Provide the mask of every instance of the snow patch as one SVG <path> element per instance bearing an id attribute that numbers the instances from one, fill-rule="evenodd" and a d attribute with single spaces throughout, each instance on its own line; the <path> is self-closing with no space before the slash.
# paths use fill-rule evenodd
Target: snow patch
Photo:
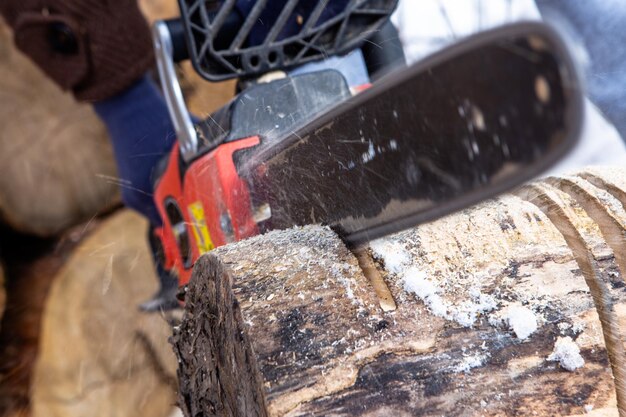
<path id="1" fill-rule="evenodd" d="M 491 295 L 483 294 L 477 289 L 473 289 L 470 291 L 471 301 L 463 301 L 459 306 L 452 309 L 452 319 L 464 327 L 468 328 L 473 326 L 477 319 L 479 314 L 489 312 L 493 310 L 497 307 L 497 302 Z"/>
<path id="2" fill-rule="evenodd" d="M 471 300 L 466 300 L 456 306 L 449 303 L 440 296 L 441 289 L 428 279 L 425 273 L 417 268 L 412 267 L 400 274 L 405 291 L 414 293 L 417 297 L 423 301 L 432 314 L 439 317 L 456 322 L 462 326 L 468 328 L 473 326 L 476 321 L 479 314 L 490 311 L 496 308 L 497 304 L 493 297 L 481 293 L 476 289 L 470 291 Z"/>
<path id="3" fill-rule="evenodd" d="M 584 366 L 585 362 L 580 354 L 580 350 L 577 344 L 573 341 L 571 337 L 559 337 L 556 342 L 553 351 L 546 360 L 549 361 L 559 362 L 561 367 L 571 372 Z"/>
<path id="4" fill-rule="evenodd" d="M 489 357 L 489 354 L 483 353 L 476 353 L 478 354 L 469 355 L 463 358 L 463 359 L 458 365 L 453 368 L 453 371 L 459 373 L 461 372 L 466 373 L 470 372 L 472 368 L 473 369 L 484 365 Z"/>
<path id="5" fill-rule="evenodd" d="M 557 324 L 558 329 L 561 334 L 565 334 L 568 330 L 572 328 L 572 325 L 569 323 L 565 322 L 561 322 Z"/>
<path id="6" fill-rule="evenodd" d="M 409 253 L 398 243 L 390 242 L 383 239 L 378 239 L 370 242 L 370 247 L 375 258 L 382 260 L 386 269 L 390 272 L 397 274 L 402 272 L 410 261 Z"/>
<path id="7" fill-rule="evenodd" d="M 335 278 L 344 288 L 346 292 L 346 296 L 350 299 L 353 304 L 357 305 L 361 305 L 361 300 L 355 296 L 352 287 L 352 280 L 350 277 L 351 270 L 351 266 L 347 264 L 343 263 L 344 264 L 334 264 L 330 265 L 330 270 L 332 274 Z"/>
<path id="8" fill-rule="evenodd" d="M 514 333 L 518 339 L 523 340 L 527 339 L 530 336 L 538 329 L 538 322 L 537 317 L 533 311 L 528 308 L 521 305 L 521 303 L 514 303 L 507 306 L 501 310 L 491 315 L 490 316 L 488 321 L 491 326 L 496 327 L 506 327 Z"/>
<path id="9" fill-rule="evenodd" d="M 362 159 L 363 163 L 367 163 L 374 159 L 374 158 L 376 154 L 372 141 L 369 141 L 369 144 L 368 151 L 362 154 Z"/>
<path id="10" fill-rule="evenodd" d="M 405 270 L 401 275 L 404 288 L 407 292 L 411 292 L 421 299 L 432 313 L 439 317 L 449 319 L 448 311 L 451 307 L 438 295 L 439 289 L 433 282 L 427 280 L 426 273 L 414 267 L 412 267 Z"/>
<path id="11" fill-rule="evenodd" d="M 505 318 L 510 329 L 515 333 L 517 338 L 522 340 L 526 339 L 538 329 L 537 319 L 532 310 L 520 305 L 512 305 L 508 307 Z"/>

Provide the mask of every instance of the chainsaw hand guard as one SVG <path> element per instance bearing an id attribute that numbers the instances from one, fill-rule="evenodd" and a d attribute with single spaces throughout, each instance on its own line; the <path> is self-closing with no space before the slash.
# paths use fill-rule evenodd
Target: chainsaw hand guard
<path id="1" fill-rule="evenodd" d="M 214 81 L 259 75 L 273 70 L 292 68 L 311 61 L 320 60 L 332 55 L 342 55 L 358 47 L 387 21 L 399 0 L 314 0 L 303 2 L 296 0 L 258 0 L 254 1 L 228 0 L 179 0 L 190 57 L 197 72 L 207 80 Z"/>

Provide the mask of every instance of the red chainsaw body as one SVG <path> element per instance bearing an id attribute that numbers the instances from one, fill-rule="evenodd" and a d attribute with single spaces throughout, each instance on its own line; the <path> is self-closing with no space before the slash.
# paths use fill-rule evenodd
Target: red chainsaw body
<path id="1" fill-rule="evenodd" d="M 346 100 L 353 95 L 342 74 L 332 69 L 287 77 L 268 83 L 262 83 L 249 88 L 241 96 L 219 110 L 200 125 L 205 143 L 205 149 L 200 149 L 190 162 L 185 162 L 181 156 L 179 143 L 175 144 L 155 186 L 154 199 L 164 225 L 153 232 L 163 248 L 157 251 L 163 269 L 177 274 L 180 287 L 189 281 L 193 265 L 201 255 L 217 247 L 256 235 L 268 227 L 267 220 L 271 218 L 271 210 L 261 197 L 251 198 L 248 182 L 239 175 L 234 157 L 238 152 L 251 149 L 261 143 L 261 138 L 267 143 L 279 144 L 297 127 L 315 117 L 338 102 Z M 359 91 L 368 87 L 360 85 Z"/>
<path id="2" fill-rule="evenodd" d="M 209 152 L 200 156 L 187 165 L 181 160 L 178 142 L 174 145 L 165 170 L 156 185 L 154 196 L 159 212 L 163 220 L 163 226 L 155 231 L 162 244 L 163 265 L 166 270 L 175 271 L 179 278 L 179 285 L 184 285 L 189 281 L 193 265 L 199 256 L 219 246 L 258 234 L 258 228 L 254 220 L 250 200 L 248 185 L 238 174 L 233 157 L 236 152 L 256 146 L 260 143 L 259 137 L 255 136 L 222 144 Z"/>

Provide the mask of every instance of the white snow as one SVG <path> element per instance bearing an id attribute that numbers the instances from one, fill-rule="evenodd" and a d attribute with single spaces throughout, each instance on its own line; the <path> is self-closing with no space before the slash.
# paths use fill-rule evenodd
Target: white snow
<path id="1" fill-rule="evenodd" d="M 559 362 L 561 367 L 571 372 L 584 366 L 585 362 L 580 354 L 580 350 L 577 344 L 573 341 L 571 337 L 559 337 L 556 342 L 552 353 L 548 356 L 547 361 L 552 361 Z"/>
<path id="2" fill-rule="evenodd" d="M 414 293 L 419 299 L 421 299 L 433 314 L 439 317 L 445 318 L 449 318 L 448 310 L 451 308 L 438 294 L 440 290 L 432 281 L 428 280 L 424 272 L 414 267 L 410 267 L 401 274 L 401 278 L 406 291 Z"/>
<path id="3" fill-rule="evenodd" d="M 470 372 L 471 369 L 479 367 L 484 365 L 490 355 L 483 353 L 476 353 L 478 354 L 469 355 L 463 358 L 463 359 L 458 365 L 454 367 L 453 371 L 459 373 L 457 372 L 462 372 L 466 373 Z"/>
<path id="4" fill-rule="evenodd" d="M 496 300 L 490 295 L 482 294 L 479 288 L 473 288 L 468 292 L 469 299 L 453 302 L 446 299 L 446 293 L 435 281 L 430 279 L 424 271 L 412 265 L 410 253 L 405 250 L 400 242 L 384 238 L 370 242 L 370 246 L 373 256 L 384 263 L 385 269 L 398 277 L 405 291 L 412 293 L 419 298 L 433 315 L 449 320 L 454 321 L 464 327 L 472 327 L 480 314 L 494 310 L 497 306 Z"/>
<path id="5" fill-rule="evenodd" d="M 456 305 L 451 304 L 439 294 L 443 292 L 436 284 L 429 280 L 424 272 L 415 267 L 411 267 L 403 271 L 400 275 L 405 290 L 414 294 L 423 302 L 433 315 L 449 320 L 454 321 L 464 327 L 472 327 L 476 321 L 479 314 L 490 311 L 496 308 L 497 304 L 493 297 L 481 293 L 476 288 L 470 292 L 471 300 L 466 300 Z"/>
<path id="6" fill-rule="evenodd" d="M 561 322 L 557 324 L 557 326 L 561 334 L 565 333 L 568 330 L 572 328 L 572 325 L 569 323 L 565 322 Z"/>
<path id="7" fill-rule="evenodd" d="M 496 300 L 490 295 L 482 294 L 479 289 L 474 288 L 470 290 L 471 300 L 462 301 L 458 306 L 451 308 L 452 320 L 465 327 L 469 327 L 473 326 L 477 319 L 479 314 L 488 312 L 494 310 L 497 306 Z"/>
<path id="8" fill-rule="evenodd" d="M 374 159 L 374 158 L 376 154 L 372 141 L 369 141 L 369 144 L 368 151 L 362 154 L 362 159 L 363 163 L 365 163 L 369 162 Z"/>
<path id="9" fill-rule="evenodd" d="M 522 340 L 526 339 L 536 331 L 538 327 L 535 314 L 529 308 L 515 304 L 508 307 L 505 317 L 509 327 L 516 335 L 516 337 Z"/>
<path id="10" fill-rule="evenodd" d="M 514 333 L 519 340 L 524 340 L 531 336 L 538 328 L 539 321 L 537 315 L 529 308 L 522 305 L 521 303 L 517 302 L 509 304 L 504 301 L 505 307 L 491 315 L 488 320 L 490 325 L 494 327 L 506 327 Z"/>
<path id="11" fill-rule="evenodd" d="M 373 253 L 374 257 L 383 261 L 386 269 L 390 272 L 397 274 L 404 270 L 406 265 L 410 262 L 410 257 L 400 244 L 388 241 L 384 239 L 378 239 L 370 242 L 370 247 Z"/>

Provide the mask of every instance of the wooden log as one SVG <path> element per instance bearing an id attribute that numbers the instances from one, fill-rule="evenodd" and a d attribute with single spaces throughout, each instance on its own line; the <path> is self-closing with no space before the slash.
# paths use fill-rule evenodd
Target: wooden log
<path id="1" fill-rule="evenodd" d="M 25 417 L 30 415 L 30 392 L 32 373 L 38 349 L 42 311 L 54 276 L 62 266 L 81 235 L 86 234 L 97 220 L 59 240 L 43 239 L 18 234 L 12 231 L 3 230 L 0 234 L 0 244 L 3 249 L 3 256 L 6 261 L 6 307 L 0 328 L 0 415 Z"/>
<path id="2" fill-rule="evenodd" d="M 174 402 L 175 360 L 167 340 L 171 328 L 159 314 L 139 313 L 138 304 L 147 299 L 156 291 L 157 283 L 150 254 L 147 247 L 147 224 L 139 215 L 123 209 L 96 226 L 91 235 L 81 241 L 54 279 L 43 315 L 38 357 L 33 376 L 31 406 L 33 416 L 164 416 L 168 416 Z"/>
<path id="3" fill-rule="evenodd" d="M 77 104 L 70 94 L 64 93 L 45 77 L 42 72 L 14 47 L 11 35 L 5 24 L 0 21 L 0 90 L 2 94 L 2 104 L 0 108 L 0 164 L 4 172 L 0 179 L 0 218 L 14 228 L 23 232 L 44 236 L 54 235 L 71 226 L 87 220 L 119 203 L 115 165 L 105 129 L 88 105 Z"/>
<path id="4" fill-rule="evenodd" d="M 609 187 L 597 188 L 604 181 L 626 191 L 626 170 L 618 170 L 613 177 L 589 170 L 578 176 L 552 180 L 523 189 L 518 196 L 504 196 L 425 225 L 375 242 L 353 254 L 330 230 L 315 226 L 275 232 L 216 250 L 198 260 L 186 297 L 185 315 L 173 338 L 179 365 L 179 404 L 186 416 L 241 416 L 584 415 L 624 415 L 624 333 L 626 293 L 618 235 L 623 233 L 623 203 Z M 376 275 L 362 258 L 365 250 L 377 263 Z M 600 178 L 595 186 L 584 178 L 592 173 Z"/>
<path id="5" fill-rule="evenodd" d="M 176 17 L 180 15 L 180 10 L 177 2 L 166 0 L 139 0 L 138 4 L 142 12 L 151 25 L 156 20 L 168 19 Z"/>

